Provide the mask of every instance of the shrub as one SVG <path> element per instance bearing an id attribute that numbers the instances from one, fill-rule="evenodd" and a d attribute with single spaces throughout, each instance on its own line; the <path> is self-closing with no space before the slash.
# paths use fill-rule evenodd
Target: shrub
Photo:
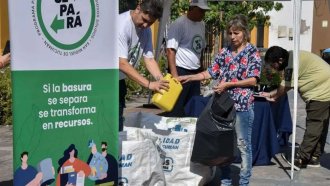
<path id="1" fill-rule="evenodd" d="M 3 125 L 11 125 L 12 123 L 12 98 L 11 79 L 11 74 L 10 67 L 6 67 L 8 68 L 4 70 L 6 71 L 0 73 L 0 124 Z"/>

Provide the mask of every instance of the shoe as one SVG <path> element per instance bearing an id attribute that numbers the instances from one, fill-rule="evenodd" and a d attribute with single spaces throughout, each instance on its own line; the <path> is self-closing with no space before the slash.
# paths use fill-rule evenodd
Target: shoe
<path id="1" fill-rule="evenodd" d="M 320 167 L 320 159 L 317 157 L 312 156 L 312 157 L 309 162 L 308 161 L 307 167 L 314 167 L 315 168 Z"/>
<path id="2" fill-rule="evenodd" d="M 305 161 L 298 156 L 300 155 L 296 155 L 295 159 L 294 160 L 293 168 L 298 171 L 302 168 L 306 168 L 307 166 L 307 165 L 306 161 Z M 291 159 L 291 153 L 289 154 L 282 153 L 281 156 L 285 162 L 286 161 L 290 166 L 292 166 Z"/>

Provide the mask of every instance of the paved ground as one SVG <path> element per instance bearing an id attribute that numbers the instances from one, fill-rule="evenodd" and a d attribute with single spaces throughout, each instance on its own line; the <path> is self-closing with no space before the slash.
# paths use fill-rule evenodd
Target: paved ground
<path id="1" fill-rule="evenodd" d="M 10 181 L 13 177 L 13 169 L 12 165 L 13 163 L 13 159 L 12 136 L 12 126 L 0 126 L 0 186 L 7 186 L 12 185 Z"/>
<path id="2" fill-rule="evenodd" d="M 330 139 L 329 135 L 325 149 L 326 153 L 321 158 L 321 168 L 311 168 L 303 169 L 299 171 L 295 171 L 293 180 L 290 180 L 290 168 L 287 163 L 283 161 L 279 154 L 272 159 L 272 165 L 264 166 L 257 166 L 253 167 L 253 172 L 250 185 L 255 186 L 287 186 L 291 185 L 298 186 L 330 186 Z M 12 184 L 13 171 L 12 164 L 12 157 L 13 153 L 12 144 L 12 126 L 0 126 L 0 186 L 11 186 Z M 161 112 L 160 110 L 152 108 L 145 108 L 141 106 L 147 103 L 147 98 L 138 98 L 130 101 L 127 105 L 125 113 L 142 111 L 140 112 L 149 112 L 157 114 Z M 301 99 L 298 102 L 297 134 L 296 141 L 300 144 L 305 127 L 305 110 L 304 112 L 305 105 Z M 239 169 L 239 165 L 233 165 L 232 168 L 233 171 L 234 185 L 237 185 Z M 208 184 L 211 186 L 216 186 L 220 185 L 219 180 L 219 176 L 220 172 L 218 171 L 216 176 L 212 183 Z M 293 104 L 293 94 L 291 91 L 289 94 L 290 108 Z"/>

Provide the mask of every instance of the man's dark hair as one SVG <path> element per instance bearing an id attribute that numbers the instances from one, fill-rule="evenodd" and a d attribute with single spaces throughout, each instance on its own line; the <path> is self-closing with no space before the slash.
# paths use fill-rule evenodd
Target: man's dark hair
<path id="1" fill-rule="evenodd" d="M 325 60 L 329 65 L 330 63 L 330 52 L 322 52 L 322 59 Z"/>
<path id="2" fill-rule="evenodd" d="M 20 156 L 21 156 L 22 159 L 24 155 L 27 155 L 28 157 L 28 153 L 29 152 L 25 151 L 23 152 L 22 152 Z"/>
<path id="3" fill-rule="evenodd" d="M 107 146 L 107 142 L 103 141 L 101 143 L 101 147 L 103 145 Z"/>
<path id="4" fill-rule="evenodd" d="M 156 19 L 158 19 L 162 16 L 163 8 L 163 1 L 161 0 L 143 0 L 143 1 L 140 5 L 141 10 L 146 14 L 150 15 L 151 16 Z"/>
<path id="5" fill-rule="evenodd" d="M 289 57 L 289 52 L 283 48 L 278 46 L 271 46 L 266 52 L 264 59 L 266 63 L 270 64 L 279 63 L 281 57 L 282 59 L 282 64 L 279 64 L 279 70 L 283 70 L 286 66 L 287 68 Z"/>

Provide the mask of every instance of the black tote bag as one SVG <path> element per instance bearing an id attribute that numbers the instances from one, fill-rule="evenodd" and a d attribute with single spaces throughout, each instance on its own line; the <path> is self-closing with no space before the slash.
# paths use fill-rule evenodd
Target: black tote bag
<path id="1" fill-rule="evenodd" d="M 236 137 L 235 136 L 235 121 L 236 113 L 234 105 L 234 101 L 230 97 L 228 92 L 225 92 L 221 94 L 213 94 L 211 98 L 201 114 L 197 121 L 196 128 L 196 132 L 194 144 L 191 159 L 192 162 L 196 162 L 211 166 L 222 166 L 230 164 L 235 160 Z"/>

